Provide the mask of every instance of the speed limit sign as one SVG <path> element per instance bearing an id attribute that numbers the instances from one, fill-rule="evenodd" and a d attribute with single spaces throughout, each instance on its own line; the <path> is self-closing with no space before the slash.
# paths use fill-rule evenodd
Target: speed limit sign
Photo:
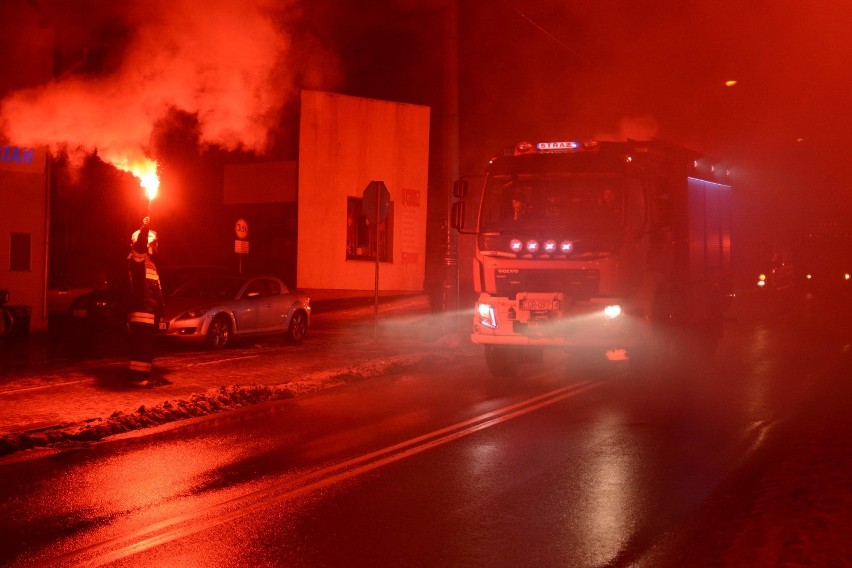
<path id="1" fill-rule="evenodd" d="M 235 231 L 237 238 L 242 239 L 246 239 L 248 236 L 248 230 L 249 232 L 247 221 L 241 218 L 236 221 L 235 227 Z"/>

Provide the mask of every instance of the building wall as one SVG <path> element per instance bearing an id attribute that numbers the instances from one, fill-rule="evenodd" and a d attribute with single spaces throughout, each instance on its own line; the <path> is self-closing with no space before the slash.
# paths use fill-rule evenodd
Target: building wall
<path id="1" fill-rule="evenodd" d="M 10 289 L 10 304 L 31 306 L 32 310 L 29 330 L 45 330 L 47 326 L 46 254 L 48 210 L 45 151 L 37 148 L 21 148 L 19 142 L 2 138 L 0 133 L 0 288 Z M 24 0 L 4 0 L 0 7 L 0 99 L 16 90 L 43 83 L 52 78 L 53 62 L 54 30 L 44 24 L 44 18 L 31 3 Z M 30 236 L 29 270 L 9 270 L 12 234 Z"/>
<path id="2" fill-rule="evenodd" d="M 369 290 L 375 289 L 375 261 L 347 260 L 347 202 L 349 197 L 361 198 L 370 181 L 383 181 L 390 194 L 393 214 L 392 262 L 380 262 L 379 285 L 380 290 L 422 291 L 424 284 L 430 108 L 423 106 L 376 100 L 312 91 L 302 91 L 301 107 L 298 182 L 298 229 L 297 286 L 304 289 Z"/>
<path id="3" fill-rule="evenodd" d="M 29 330 L 47 330 L 46 250 L 47 204 L 47 186 L 45 172 L 45 152 L 41 150 L 21 148 L 8 144 L 0 144 L 0 288 L 7 288 L 10 292 L 9 305 L 29 305 L 32 309 Z M 17 263 L 23 261 L 27 265 L 25 269 L 12 266 L 12 235 L 29 236 L 28 259 L 16 258 Z"/>
<path id="4" fill-rule="evenodd" d="M 226 165 L 224 169 L 224 204 L 223 213 L 227 227 L 233 227 L 238 219 L 246 220 L 248 230 L 247 254 L 237 253 L 234 246 L 227 250 L 235 251 L 224 265 L 233 267 L 245 272 L 260 272 L 278 276 L 290 287 L 295 287 L 296 255 L 297 161 L 280 161 Z M 228 233 L 231 240 L 237 240 L 234 230 Z"/>
<path id="5" fill-rule="evenodd" d="M 297 202 L 297 162 L 292 161 L 272 162 L 226 165 L 224 169 L 224 205 L 241 204 L 251 204 Z"/>

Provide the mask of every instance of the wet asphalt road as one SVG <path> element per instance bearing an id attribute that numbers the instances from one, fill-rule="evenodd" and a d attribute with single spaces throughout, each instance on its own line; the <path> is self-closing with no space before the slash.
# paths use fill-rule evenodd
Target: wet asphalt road
<path id="1" fill-rule="evenodd" d="M 487 375 L 483 361 L 366 381 L 293 400 L 264 404 L 72 450 L 5 463 L 0 470 L 0 563 L 36 561 L 51 565 L 194 566 L 648 566 L 705 565 L 718 556 L 711 533 L 695 531 L 711 522 L 717 531 L 736 516 L 749 497 L 719 506 L 730 493 L 779 462 L 787 435 L 846 410 L 844 378 L 849 376 L 849 331 L 828 325 L 823 310 L 797 309 L 793 318 L 786 304 L 753 305 L 734 322 L 715 359 L 663 379 L 635 382 L 622 368 L 589 368 L 562 356 L 548 356 L 545 365 L 526 367 L 522 380 L 498 382 Z"/>

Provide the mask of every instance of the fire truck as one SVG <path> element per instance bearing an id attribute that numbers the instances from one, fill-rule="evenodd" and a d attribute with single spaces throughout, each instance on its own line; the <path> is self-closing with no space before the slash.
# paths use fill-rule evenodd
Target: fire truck
<path id="1" fill-rule="evenodd" d="M 666 367 L 677 337 L 698 337 L 703 348 L 711 351 L 722 334 L 724 315 L 733 293 L 731 226 L 731 188 L 728 171 L 699 153 L 657 140 L 592 142 L 562 141 L 523 142 L 491 160 L 481 181 L 476 230 L 464 229 L 465 204 L 470 182 L 462 179 L 455 184 L 452 224 L 460 233 L 475 237 L 472 278 L 477 298 L 473 315 L 472 342 L 483 345 L 487 366 L 494 376 L 515 376 L 522 363 L 540 361 L 545 348 L 561 348 L 609 360 L 628 360 L 632 369 L 644 372 Z"/>

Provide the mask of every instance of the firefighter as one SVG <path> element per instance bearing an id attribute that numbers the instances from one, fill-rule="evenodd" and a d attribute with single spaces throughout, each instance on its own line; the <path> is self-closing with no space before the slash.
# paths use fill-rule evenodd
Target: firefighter
<path id="1" fill-rule="evenodd" d="M 128 315 L 128 324 L 130 336 L 129 378 L 131 386 L 146 388 L 153 387 L 157 383 L 152 378 L 152 367 L 155 335 L 163 309 L 163 298 L 158 273 L 152 257 L 158 250 L 158 241 L 156 232 L 150 229 L 150 216 L 143 219 L 141 228 L 131 235 L 131 251 L 127 258 L 130 287 L 130 303 Z"/>

